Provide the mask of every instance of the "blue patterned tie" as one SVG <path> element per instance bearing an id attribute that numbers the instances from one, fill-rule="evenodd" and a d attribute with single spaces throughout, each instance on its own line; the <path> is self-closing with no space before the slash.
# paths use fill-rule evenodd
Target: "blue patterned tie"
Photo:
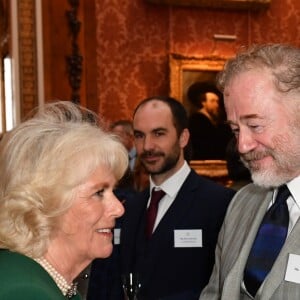
<path id="1" fill-rule="evenodd" d="M 286 185 L 282 185 L 279 189 L 274 203 L 265 214 L 257 234 L 248 258 L 244 274 L 244 282 L 248 292 L 254 297 L 257 291 L 272 267 L 285 241 L 287 235 L 289 220 L 289 213 L 286 201 L 290 194 L 290 193 Z"/>

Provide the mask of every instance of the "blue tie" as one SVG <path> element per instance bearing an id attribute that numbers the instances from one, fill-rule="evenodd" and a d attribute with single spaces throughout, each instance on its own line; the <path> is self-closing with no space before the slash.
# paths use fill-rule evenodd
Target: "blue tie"
<path id="1" fill-rule="evenodd" d="M 248 292 L 254 297 L 257 291 L 272 267 L 285 241 L 287 234 L 289 222 L 289 213 L 286 201 L 290 194 L 290 193 L 286 185 L 282 185 L 279 189 L 274 203 L 265 214 L 257 234 L 248 258 L 244 274 L 244 282 Z"/>

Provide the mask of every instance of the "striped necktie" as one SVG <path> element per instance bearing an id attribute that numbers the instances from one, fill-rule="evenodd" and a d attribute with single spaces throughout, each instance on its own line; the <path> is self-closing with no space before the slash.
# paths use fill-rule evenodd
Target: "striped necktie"
<path id="1" fill-rule="evenodd" d="M 274 203 L 266 213 L 261 224 L 251 249 L 246 266 L 244 274 L 244 282 L 248 292 L 254 297 L 257 291 L 272 267 L 285 241 L 287 235 L 289 222 L 289 213 L 287 203 L 286 201 L 290 194 L 288 187 L 284 185 L 279 188 L 279 190 Z"/>

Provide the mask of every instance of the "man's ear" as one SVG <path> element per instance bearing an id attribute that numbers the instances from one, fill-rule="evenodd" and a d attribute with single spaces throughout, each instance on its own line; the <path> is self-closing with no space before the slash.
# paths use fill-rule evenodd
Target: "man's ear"
<path id="1" fill-rule="evenodd" d="M 182 132 L 179 139 L 179 143 L 182 149 L 183 148 L 188 144 L 188 143 L 190 136 L 189 130 L 186 127 Z"/>

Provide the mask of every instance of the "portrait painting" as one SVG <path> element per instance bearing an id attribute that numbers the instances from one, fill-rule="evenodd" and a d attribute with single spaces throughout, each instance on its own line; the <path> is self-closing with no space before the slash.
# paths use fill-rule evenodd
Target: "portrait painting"
<path id="1" fill-rule="evenodd" d="M 191 99 L 189 99 L 188 95 L 189 89 L 194 85 L 192 84 L 201 83 L 198 85 L 210 86 L 217 91 L 216 85 L 215 87 L 216 82 L 215 82 L 217 73 L 222 70 L 224 64 L 227 58 L 211 56 L 212 57 L 191 57 L 185 56 L 178 54 L 170 54 L 169 58 L 170 80 L 170 95 L 175 98 L 181 101 L 185 107 L 189 115 L 196 109 L 195 105 Z M 223 108 L 223 103 L 221 105 Z"/>
<path id="2" fill-rule="evenodd" d="M 222 93 L 216 88 L 216 76 L 222 69 L 227 58 L 223 57 L 188 57 L 177 54 L 171 54 L 169 58 L 170 74 L 170 95 L 182 102 L 188 113 L 192 148 L 191 165 L 195 168 L 197 172 L 208 177 L 219 178 L 226 177 L 227 174 L 225 156 L 226 146 L 231 136 L 231 132 L 229 127 L 226 123 L 226 118 Z M 201 113 L 204 107 L 209 107 L 198 99 L 202 99 L 204 94 L 206 98 L 212 95 L 217 99 L 218 106 L 217 111 L 214 116 L 215 123 L 211 126 Z"/>

